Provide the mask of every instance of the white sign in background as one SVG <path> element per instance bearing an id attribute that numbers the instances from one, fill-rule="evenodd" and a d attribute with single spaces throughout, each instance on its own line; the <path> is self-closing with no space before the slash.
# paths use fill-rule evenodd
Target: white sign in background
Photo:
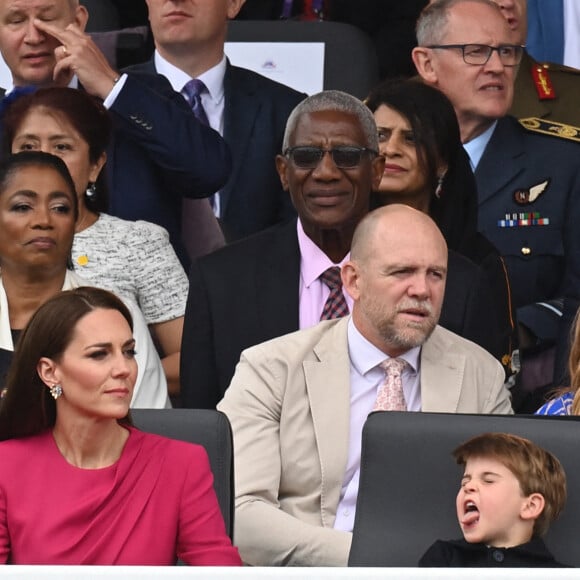
<path id="1" fill-rule="evenodd" d="M 325 47 L 324 43 L 284 43 L 232 42 L 226 43 L 225 50 L 232 64 L 249 69 L 278 82 L 285 84 L 299 91 L 304 92 L 310 95 L 323 90 L 324 70 L 324 55 Z M 0 87 L 7 88 L 12 86 L 12 80 L 10 72 L 3 59 L 0 56 Z"/>
<path id="2" fill-rule="evenodd" d="M 324 43 L 310 43 L 294 42 L 290 43 L 276 42 L 226 42 L 225 47 L 225 52 L 232 64 L 252 70 L 271 79 L 311 95 L 323 90 L 324 72 L 324 61 L 325 47 Z"/>

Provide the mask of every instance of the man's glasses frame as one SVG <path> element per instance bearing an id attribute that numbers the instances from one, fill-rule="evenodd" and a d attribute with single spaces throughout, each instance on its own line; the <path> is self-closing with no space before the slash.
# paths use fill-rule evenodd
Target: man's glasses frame
<path id="1" fill-rule="evenodd" d="M 377 156 L 379 151 L 366 147 L 350 146 L 337 146 L 329 149 L 315 146 L 296 146 L 287 148 L 283 153 L 285 157 L 289 158 L 296 166 L 302 169 L 313 169 L 317 167 L 326 153 L 330 154 L 335 165 L 341 169 L 352 169 L 359 166 L 364 155 L 368 153 Z"/>
<path id="2" fill-rule="evenodd" d="M 496 51 L 502 64 L 509 67 L 515 66 L 519 65 L 522 59 L 525 46 L 523 45 L 501 44 L 496 47 L 482 44 L 448 44 L 444 45 L 430 45 L 425 47 L 431 49 L 460 49 L 465 63 L 471 65 L 483 65 L 487 63 L 491 57 L 492 53 Z"/>

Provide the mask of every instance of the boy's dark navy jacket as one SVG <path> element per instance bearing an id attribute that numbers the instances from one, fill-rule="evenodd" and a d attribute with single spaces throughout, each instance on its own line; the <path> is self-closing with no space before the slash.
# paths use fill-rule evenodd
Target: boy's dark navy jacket
<path id="1" fill-rule="evenodd" d="M 501 548 L 489 547 L 481 543 L 468 543 L 464 539 L 447 541 L 437 540 L 426 552 L 419 561 L 419 567 L 570 567 L 556 561 L 541 539 L 535 538 L 529 542 L 510 548 Z"/>

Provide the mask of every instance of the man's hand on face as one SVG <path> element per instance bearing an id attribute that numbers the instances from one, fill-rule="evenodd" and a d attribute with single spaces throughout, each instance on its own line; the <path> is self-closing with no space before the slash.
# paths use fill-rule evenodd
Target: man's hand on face
<path id="1" fill-rule="evenodd" d="M 110 92 L 119 74 L 111 67 L 103 54 L 88 34 L 84 33 L 77 25 L 71 24 L 63 29 L 35 18 L 33 26 L 57 39 L 62 44 L 55 49 L 56 64 L 54 69 L 53 78 L 56 85 L 67 86 L 75 73 L 80 82 L 89 94 L 105 99 Z"/>

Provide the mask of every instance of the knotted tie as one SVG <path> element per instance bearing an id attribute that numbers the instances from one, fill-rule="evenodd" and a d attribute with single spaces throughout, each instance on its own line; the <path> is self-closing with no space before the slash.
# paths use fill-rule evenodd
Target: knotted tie
<path id="1" fill-rule="evenodd" d="M 207 215 L 211 216 L 213 212 L 213 196 L 209 199 L 182 199 L 182 240 L 190 258 L 198 255 L 197 240 L 196 232 L 199 232 L 199 216 Z M 207 90 L 206 85 L 200 79 L 192 79 L 184 85 L 182 92 L 190 106 L 194 115 L 199 122 L 209 127 L 208 118 L 201 101 L 201 94 Z M 207 207 L 199 207 L 207 205 Z"/>
<path id="2" fill-rule="evenodd" d="M 193 79 L 184 85 L 182 92 L 186 98 L 191 107 L 192 111 L 197 119 L 202 123 L 209 126 L 209 122 L 201 100 L 201 94 L 207 90 L 206 85 L 200 79 Z"/>
<path id="3" fill-rule="evenodd" d="M 408 364 L 405 360 L 398 358 L 389 358 L 382 362 L 378 365 L 385 371 L 385 378 L 383 382 L 379 387 L 376 400 L 372 410 L 376 411 L 380 410 L 385 411 L 406 411 L 407 409 L 403 391 L 402 376 L 402 372 Z"/>
<path id="4" fill-rule="evenodd" d="M 342 282 L 340 274 L 340 267 L 334 266 L 329 268 L 321 274 L 320 279 L 330 288 L 330 292 L 323 309 L 320 320 L 327 320 L 344 317 L 350 313 L 342 289 Z"/>

